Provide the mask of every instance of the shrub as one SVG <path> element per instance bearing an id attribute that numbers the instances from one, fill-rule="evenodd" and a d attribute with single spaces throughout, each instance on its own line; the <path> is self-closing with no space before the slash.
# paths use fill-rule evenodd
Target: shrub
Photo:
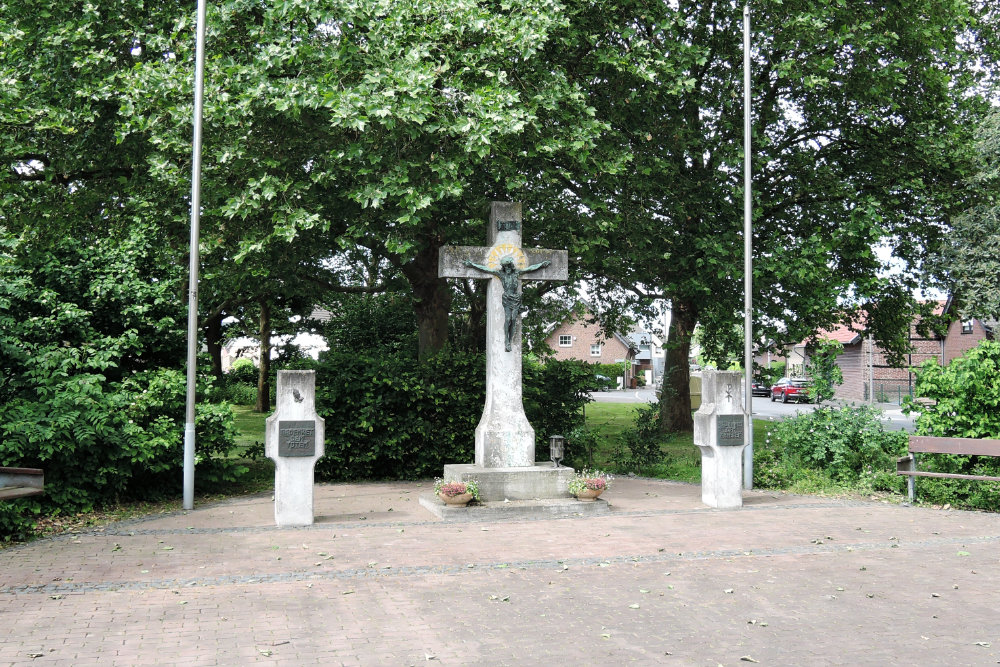
<path id="1" fill-rule="evenodd" d="M 638 407 L 636 411 L 635 426 L 624 430 L 611 456 L 612 463 L 617 470 L 625 472 L 639 471 L 643 468 L 653 465 L 662 461 L 664 457 L 662 445 L 663 436 L 658 427 L 658 417 L 659 405 L 651 404 Z"/>
<path id="2" fill-rule="evenodd" d="M 933 405 L 917 407 L 908 396 L 904 402 L 904 412 L 918 411 L 915 434 L 946 437 L 983 438 L 1000 438 L 1000 342 L 983 341 L 980 345 L 942 367 L 935 359 L 924 363 L 916 371 L 914 395 L 933 400 Z M 992 510 L 1000 509 L 1000 483 L 957 479 L 920 478 L 919 485 L 921 499 L 935 503 L 945 503 Z M 968 457 L 949 455 L 923 454 L 921 458 L 921 469 L 928 471 L 991 476 L 1000 476 L 1000 461 L 993 457 Z"/>
<path id="3" fill-rule="evenodd" d="M 316 465 L 317 476 L 326 479 L 418 478 L 439 475 L 444 464 L 474 461 L 474 431 L 481 417 L 485 398 L 485 362 L 483 354 L 446 350 L 425 361 L 361 355 L 336 351 L 322 354 L 314 366 L 317 371 L 317 410 L 326 421 L 326 454 Z M 549 362 L 543 366 L 526 362 L 524 369 L 524 401 L 526 416 L 535 429 L 540 461 L 548 459 L 548 436 L 568 433 L 582 423 L 581 407 L 590 400 L 586 390 L 591 371 L 579 362 Z"/>
<path id="4" fill-rule="evenodd" d="M 257 387 L 253 385 L 241 382 L 235 382 L 227 385 L 222 393 L 222 398 L 227 401 L 236 405 L 254 405 L 256 400 L 257 392 Z"/>
<path id="5" fill-rule="evenodd" d="M 256 386 L 258 378 L 258 369 L 252 360 L 247 358 L 238 358 L 233 363 L 231 368 L 225 375 L 227 383 L 244 383 L 250 385 Z"/>
<path id="6" fill-rule="evenodd" d="M 417 350 L 417 329 L 412 303 L 410 297 L 391 294 L 341 294 L 335 304 L 330 304 L 331 319 L 318 328 L 328 341 L 331 347 L 343 352 L 350 352 L 372 356 L 403 356 L 415 358 Z"/>
<path id="7" fill-rule="evenodd" d="M 754 484 L 767 488 L 784 488 L 818 473 L 830 481 L 867 490 L 902 491 L 903 479 L 894 475 L 895 459 L 906 452 L 906 433 L 885 431 L 881 421 L 881 411 L 867 406 L 837 408 L 823 407 L 774 424 L 767 433 L 764 446 L 754 448 Z"/>
<path id="8" fill-rule="evenodd" d="M 934 400 L 934 405 L 916 408 L 910 398 L 904 400 L 904 412 L 920 411 L 916 423 L 916 434 L 925 435 L 976 438 L 1000 438 L 1000 351 L 1000 342 L 983 341 L 980 345 L 943 367 L 934 359 L 923 363 L 916 371 L 914 395 Z"/>
<path id="9" fill-rule="evenodd" d="M 613 383 L 617 381 L 616 378 L 624 376 L 625 364 L 622 362 L 618 363 L 594 363 L 588 364 L 594 375 L 602 375 L 610 378 Z"/>
<path id="10" fill-rule="evenodd" d="M 45 472 L 46 494 L 5 504 L 0 512 L 0 537 L 24 536 L 38 514 L 76 512 L 125 497 L 150 497 L 181 485 L 185 375 L 169 366 L 183 358 L 184 343 L 181 306 L 175 296 L 184 274 L 153 236 L 139 230 L 124 237 L 101 236 L 83 240 L 67 236 L 44 238 L 25 233 L 16 239 L 0 233 L 0 465 L 42 468 Z M 223 408 L 200 408 L 198 454 L 203 460 L 202 479 L 238 473 L 222 460 L 233 439 Z"/>
<path id="11" fill-rule="evenodd" d="M 552 361 L 542 364 L 525 360 L 523 371 L 523 402 L 527 418 L 535 430 L 538 449 L 537 460 L 549 460 L 549 436 L 554 435 L 565 435 L 584 424 L 583 408 L 591 399 L 589 392 L 593 382 L 592 370 L 585 363 L 573 360 L 563 361 Z"/>
<path id="12" fill-rule="evenodd" d="M 484 362 L 482 355 L 444 351 L 424 362 L 388 357 L 374 357 L 336 351 L 321 354 L 317 365 L 317 410 L 326 421 L 326 455 L 317 462 L 316 473 L 322 479 L 338 480 L 384 478 L 418 478 L 439 475 L 445 463 L 471 462 L 474 454 L 474 431 L 481 415 L 485 388 Z"/>
<path id="13" fill-rule="evenodd" d="M 575 468 L 592 468 L 595 464 L 594 456 L 603 443 L 603 438 L 582 424 L 565 433 L 566 443 L 564 465 Z M 545 460 L 540 455 L 538 459 Z"/>

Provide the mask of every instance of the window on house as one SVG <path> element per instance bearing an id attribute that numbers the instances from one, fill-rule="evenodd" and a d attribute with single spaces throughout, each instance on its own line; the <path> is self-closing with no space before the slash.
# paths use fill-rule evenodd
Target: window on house
<path id="1" fill-rule="evenodd" d="M 969 334 L 973 333 L 973 324 L 972 320 L 962 320 L 962 325 L 961 334 Z"/>
<path id="2" fill-rule="evenodd" d="M 590 347 L 590 356 L 597 357 L 601 356 L 601 348 L 602 348 L 601 344 L 592 344 Z"/>
<path id="3" fill-rule="evenodd" d="M 559 335 L 558 343 L 560 347 L 568 347 L 572 345 L 572 335 Z"/>

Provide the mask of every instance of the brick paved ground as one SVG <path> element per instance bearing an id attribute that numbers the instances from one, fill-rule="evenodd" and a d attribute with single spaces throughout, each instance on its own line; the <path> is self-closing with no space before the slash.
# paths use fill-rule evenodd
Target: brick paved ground
<path id="1" fill-rule="evenodd" d="M 439 521 L 416 502 L 429 485 L 408 483 L 317 486 L 315 527 L 276 530 L 270 497 L 252 497 L 40 541 L 0 552 L 0 664 L 65 665 L 299 665 L 559 665 L 582 664 L 695 665 L 994 665 L 1000 663 L 1000 516 L 753 492 L 740 511 L 707 510 L 700 504 L 698 487 L 668 482 L 623 479 L 609 493 L 614 512 L 606 517 L 456 524 Z"/>

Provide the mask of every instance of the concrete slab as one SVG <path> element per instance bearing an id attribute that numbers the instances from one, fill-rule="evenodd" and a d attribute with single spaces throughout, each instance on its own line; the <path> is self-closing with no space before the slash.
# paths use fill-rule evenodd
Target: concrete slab
<path id="1" fill-rule="evenodd" d="M 610 510 L 607 500 L 599 498 L 589 502 L 580 501 L 575 498 L 559 498 L 481 502 L 462 507 L 448 506 L 432 493 L 420 494 L 419 504 L 441 519 L 448 521 L 508 521 L 522 519 L 540 519 L 575 518 L 608 514 Z"/>
<path id="2" fill-rule="evenodd" d="M 192 512 L 177 511 L 56 536 L 0 550 L 0 616 L 4 623 L 0 665 L 140 665 L 484 665 L 488 667 L 582 664 L 693 665 L 995 665 L 1000 659 L 1000 621 L 995 610 L 1000 589 L 1000 515 L 909 506 L 866 500 L 747 491 L 742 509 L 705 509 L 696 485 L 624 477 L 602 496 L 611 503 L 605 515 L 445 521 L 419 503 L 432 481 L 316 485 L 316 524 L 297 528 L 275 528 L 270 493 L 197 505 Z"/>
<path id="3" fill-rule="evenodd" d="M 550 462 L 538 462 L 534 466 L 487 468 L 474 464 L 449 464 L 444 466 L 444 479 L 448 481 L 477 481 L 481 500 L 488 502 L 494 501 L 569 498 L 568 486 L 574 475 L 574 469 L 567 467 L 556 467 Z"/>

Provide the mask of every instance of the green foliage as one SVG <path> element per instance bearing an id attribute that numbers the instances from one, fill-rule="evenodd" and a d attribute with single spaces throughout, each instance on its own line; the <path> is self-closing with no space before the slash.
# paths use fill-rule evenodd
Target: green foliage
<path id="1" fill-rule="evenodd" d="M 0 501 L 0 542 L 22 541 L 30 537 L 35 523 L 35 518 L 41 514 L 43 509 L 41 502 L 34 497 L 28 497 L 9 501 Z"/>
<path id="2" fill-rule="evenodd" d="M 624 377 L 625 365 L 624 363 L 590 363 L 589 366 L 594 374 L 603 375 L 611 379 L 614 383 L 618 377 Z"/>
<path id="3" fill-rule="evenodd" d="M 247 358 L 238 358 L 232 364 L 231 368 L 226 374 L 227 381 L 237 382 L 249 384 L 255 384 L 258 376 L 258 369 L 252 360 Z"/>
<path id="4" fill-rule="evenodd" d="M 925 362 L 917 369 L 914 390 L 916 396 L 934 400 L 933 406 L 915 408 L 912 399 L 906 399 L 904 410 L 920 412 L 916 422 L 916 434 L 923 435 L 974 438 L 1000 438 L 1000 341 L 983 341 L 978 346 L 944 366 L 932 359 Z"/>
<path id="5" fill-rule="evenodd" d="M 589 428 L 585 423 L 565 433 L 566 440 L 563 464 L 574 468 L 595 467 L 595 454 L 604 447 L 604 439 L 595 429 Z"/>
<path id="6" fill-rule="evenodd" d="M 766 367 L 760 367 L 758 374 L 762 381 L 769 386 L 773 385 L 782 377 L 786 375 L 786 361 L 773 361 Z"/>
<path id="7" fill-rule="evenodd" d="M 222 393 L 223 399 L 236 405 L 252 405 L 256 402 L 257 390 L 256 386 L 243 382 L 226 382 L 225 387 Z"/>
<path id="8" fill-rule="evenodd" d="M 230 369 L 224 376 L 221 383 L 215 383 L 208 397 L 212 402 L 226 401 L 236 405 L 251 405 L 255 403 L 257 391 L 257 379 L 259 371 L 252 360 L 245 358 L 237 358 Z"/>
<path id="9" fill-rule="evenodd" d="M 953 219 L 951 233 L 946 236 L 932 261 L 937 272 L 945 276 L 959 311 L 964 318 L 977 317 L 1000 319 L 1000 194 L 1000 110 L 993 109 L 978 128 L 975 144 L 975 170 L 968 180 L 972 190 L 977 196 L 968 209 Z"/>
<path id="10" fill-rule="evenodd" d="M 917 406 L 908 396 L 904 402 L 904 412 L 919 412 L 916 422 L 916 435 L 973 438 L 1000 438 L 1000 342 L 985 341 L 943 367 L 935 359 L 924 362 L 916 371 L 914 395 L 932 400 L 934 404 Z M 1000 483 L 964 480 L 922 478 L 918 481 L 920 498 L 929 502 L 954 504 L 993 510 L 1000 508 Z M 993 457 L 973 457 L 946 455 L 921 454 L 920 468 L 927 471 L 992 476 L 1000 476 L 1000 460 Z"/>
<path id="11" fill-rule="evenodd" d="M 842 384 L 844 380 L 842 370 L 837 363 L 837 358 L 844 350 L 842 343 L 831 339 L 821 339 L 810 347 L 809 359 L 806 369 L 806 374 L 811 378 L 810 397 L 818 404 L 833 397 L 836 391 L 836 387 Z"/>
<path id="12" fill-rule="evenodd" d="M 411 299 L 396 294 L 383 295 L 343 295 L 336 303 L 331 305 L 331 319 L 318 329 L 324 335 L 330 347 L 345 352 L 374 355 L 382 354 L 412 358 L 416 358 L 416 326 Z"/>
<path id="13" fill-rule="evenodd" d="M 885 431 L 881 421 L 882 412 L 869 406 L 839 408 L 821 407 L 774 424 L 769 430 L 763 444 L 754 447 L 754 484 L 766 488 L 786 488 L 818 476 L 834 483 L 870 491 L 902 491 L 904 481 L 895 474 L 895 459 L 906 452 L 906 433 Z"/>
<path id="14" fill-rule="evenodd" d="M 663 445 L 664 436 L 658 427 L 658 413 L 660 406 L 655 404 L 637 407 L 635 415 L 635 423 L 633 427 L 624 430 L 612 454 L 612 463 L 616 470 L 624 472 L 636 472 L 644 468 L 661 462 L 664 458 Z"/>
<path id="15" fill-rule="evenodd" d="M 593 380 L 592 372 L 588 364 L 576 360 L 552 361 L 542 364 L 525 360 L 523 367 L 523 403 L 526 415 L 536 434 L 537 460 L 549 460 L 548 440 L 551 435 L 565 435 L 584 424 L 583 407 L 592 400 L 589 393 Z"/>
<path id="16" fill-rule="evenodd" d="M 39 501 L 21 505 L 28 512 L 73 512 L 124 497 L 146 497 L 179 487 L 185 387 L 184 374 L 159 364 L 183 358 L 173 268 L 156 266 L 154 243 L 138 234 L 124 239 L 96 238 L 86 243 L 69 237 L 46 241 L 26 234 L 17 240 L 0 235 L 0 465 L 38 467 L 45 471 L 46 493 Z M 233 434 L 227 406 L 203 406 L 198 415 L 198 455 L 203 459 L 202 480 L 230 478 L 240 471 L 224 463 Z"/>
<path id="17" fill-rule="evenodd" d="M 326 454 L 317 464 L 317 474 L 326 479 L 418 478 L 437 475 L 445 463 L 470 462 L 474 459 L 474 433 L 482 413 L 485 396 L 485 364 L 483 355 L 448 349 L 423 362 L 405 358 L 364 356 L 334 350 L 323 354 L 314 366 L 317 372 L 317 409 L 326 420 Z M 526 364 L 524 370 L 524 403 L 528 419 L 535 429 L 540 461 L 548 459 L 548 435 L 569 433 L 583 422 L 581 409 L 589 399 L 586 389 L 591 373 L 581 362 L 549 362 L 544 365 Z"/>
<path id="18" fill-rule="evenodd" d="M 321 355 L 317 367 L 317 410 L 326 421 L 326 454 L 316 465 L 317 475 L 323 479 L 348 480 L 380 478 L 417 478 L 438 475 L 445 463 L 471 462 L 474 454 L 474 431 L 481 415 L 485 388 L 485 373 L 482 357 L 444 351 L 423 363 L 391 357 L 369 357 L 332 350 Z"/>
<path id="19" fill-rule="evenodd" d="M 998 16 L 986 3 L 919 1 L 901 3 L 756 1 L 753 5 L 753 170 L 769 186 L 754 189 L 754 236 L 768 242 L 755 244 L 753 266 L 755 337 L 780 343 L 800 341 L 818 328 L 833 326 L 843 312 L 858 311 L 881 348 L 903 349 L 927 250 L 939 242 L 951 216 L 966 206 L 971 194 L 962 181 L 969 167 L 970 134 L 988 102 L 995 66 L 977 67 L 976 61 L 996 62 L 995 34 Z M 738 355 L 743 343 L 734 326 L 743 319 L 742 187 L 743 101 L 738 81 L 743 3 L 650 2 L 627 0 L 614 3 L 570 3 L 567 48 L 555 54 L 589 87 L 597 118 L 609 124 L 594 152 L 625 150 L 628 168 L 595 174 L 570 186 L 557 181 L 546 216 L 566 216 L 566 243 L 596 277 L 590 290 L 602 307 L 648 308 L 654 298 L 670 300 L 674 320 L 680 313 L 703 328 L 702 348 L 722 362 L 726 349 Z M 666 348 L 688 357 L 690 327 L 672 328 Z M 895 270 L 887 273 L 873 248 L 883 244 L 892 251 Z M 675 379 L 680 401 L 684 377 Z"/>

